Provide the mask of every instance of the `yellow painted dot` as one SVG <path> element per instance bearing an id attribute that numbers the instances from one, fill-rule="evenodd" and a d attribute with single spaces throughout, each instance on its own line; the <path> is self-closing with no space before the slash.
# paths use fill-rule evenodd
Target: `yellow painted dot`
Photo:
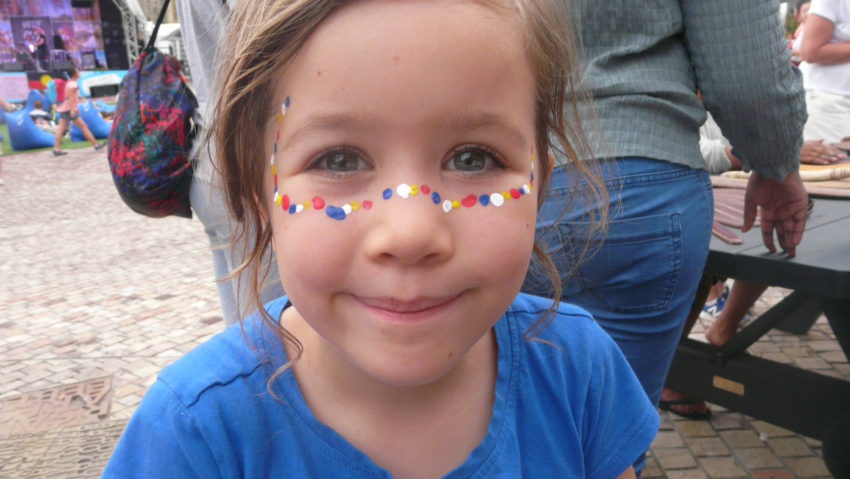
<path id="1" fill-rule="evenodd" d="M 279 195 L 278 194 L 275 198 L 275 202 L 276 206 L 280 206 L 282 202 L 282 197 Z"/>
<path id="2" fill-rule="evenodd" d="M 511 199 L 511 196 L 509 192 L 505 191 L 501 192 L 502 197 L 507 200 Z"/>
<path id="3" fill-rule="evenodd" d="M 302 203 L 302 204 L 305 210 L 309 209 L 311 207 L 311 203 L 308 201 L 306 201 Z"/>
<path id="4" fill-rule="evenodd" d="M 274 176 L 278 175 L 277 174 L 276 167 L 275 165 L 271 165 L 271 174 Z"/>
<path id="5" fill-rule="evenodd" d="M 277 124 L 280 125 L 282 124 L 283 120 L 283 115 L 279 113 L 278 112 L 277 119 Z"/>
<path id="6" fill-rule="evenodd" d="M 418 194 L 419 190 L 418 186 L 416 185 L 410 185 L 410 196 L 415 196 Z"/>
<path id="7" fill-rule="evenodd" d="M 452 200 L 451 204 L 453 209 L 456 209 L 460 208 L 460 202 L 457 200 Z"/>
<path id="8" fill-rule="evenodd" d="M 352 209 L 352 211 L 356 211 L 360 210 L 361 207 L 359 203 L 355 201 L 353 201 L 349 203 Z"/>

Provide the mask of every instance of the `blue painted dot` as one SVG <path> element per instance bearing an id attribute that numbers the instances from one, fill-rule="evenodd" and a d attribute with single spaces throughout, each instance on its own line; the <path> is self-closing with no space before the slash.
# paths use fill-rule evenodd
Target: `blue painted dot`
<path id="1" fill-rule="evenodd" d="M 274 153 L 276 154 L 278 151 L 278 146 L 276 142 L 274 145 Z"/>
<path id="2" fill-rule="evenodd" d="M 382 192 L 382 196 L 384 200 L 389 200 L 392 195 L 392 191 L 389 187 Z"/>
<path id="3" fill-rule="evenodd" d="M 520 187 L 519 189 L 518 187 L 518 190 L 521 196 L 524 196 L 526 194 L 524 188 Z"/>
<path id="4" fill-rule="evenodd" d="M 486 206 L 489 204 L 490 200 L 490 199 L 489 195 L 484 194 L 479 197 L 479 201 L 482 206 Z"/>
<path id="5" fill-rule="evenodd" d="M 285 106 L 288 108 L 290 105 L 290 98 L 288 95 L 285 99 Z"/>
<path id="6" fill-rule="evenodd" d="M 327 216 L 333 219 L 340 220 L 345 219 L 346 215 L 345 211 L 341 208 L 329 205 L 325 209 Z"/>
<path id="7" fill-rule="evenodd" d="M 534 173 L 532 172 L 530 176 L 530 179 L 533 183 L 534 179 Z"/>
<path id="8" fill-rule="evenodd" d="M 291 204 L 288 211 L 290 215 L 291 214 L 294 214 L 296 211 L 296 206 L 295 204 Z"/>
<path id="9" fill-rule="evenodd" d="M 438 192 L 434 191 L 431 195 L 432 202 L 435 204 L 439 204 L 441 202 L 441 198 Z"/>

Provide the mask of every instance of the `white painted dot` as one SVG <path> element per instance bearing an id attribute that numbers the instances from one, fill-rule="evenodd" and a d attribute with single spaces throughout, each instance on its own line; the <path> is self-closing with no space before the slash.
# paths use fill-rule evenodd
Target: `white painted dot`
<path id="1" fill-rule="evenodd" d="M 526 184 L 525 183 L 522 187 L 523 191 L 527 194 L 529 194 L 531 191 L 530 186 Z"/>
<path id="2" fill-rule="evenodd" d="M 410 197 L 411 189 L 411 187 L 407 184 L 399 184 L 396 191 L 398 195 L 404 199 L 406 199 Z"/>
<path id="3" fill-rule="evenodd" d="M 274 165 L 275 159 L 275 157 L 273 153 L 270 157 L 270 165 Z"/>
<path id="4" fill-rule="evenodd" d="M 296 206 L 296 213 L 301 213 L 304 209 L 304 208 L 303 204 L 299 204 L 297 205 Z"/>
<path id="5" fill-rule="evenodd" d="M 501 193 L 494 193 L 490 195 L 490 201 L 493 206 L 499 207 L 503 205 L 505 200 Z"/>
<path id="6" fill-rule="evenodd" d="M 352 213 L 352 208 L 350 204 L 344 204 L 341 209 L 343 210 L 346 215 L 348 215 Z"/>
<path id="7" fill-rule="evenodd" d="M 442 207 L 443 211 L 447 213 L 451 211 L 452 209 L 452 202 L 449 200 L 444 200 L 442 204 Z"/>
<path id="8" fill-rule="evenodd" d="M 280 196 L 277 190 L 275 190 L 274 195 L 273 201 L 276 203 L 277 203 Z"/>
<path id="9" fill-rule="evenodd" d="M 281 115 L 284 115 L 284 117 L 286 113 L 286 109 L 287 109 L 285 104 L 284 102 L 281 106 Z"/>

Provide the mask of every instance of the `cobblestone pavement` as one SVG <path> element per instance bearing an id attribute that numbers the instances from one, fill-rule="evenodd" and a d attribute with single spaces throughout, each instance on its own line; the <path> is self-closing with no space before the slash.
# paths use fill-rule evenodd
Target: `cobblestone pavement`
<path id="1" fill-rule="evenodd" d="M 0 187 L 0 448 L 0 478 L 98 477 L 125 423 L 159 370 L 222 328 L 210 257 L 200 222 L 179 218 L 149 219 L 128 211 L 116 194 L 103 153 L 83 149 L 55 159 L 48 151 L 0 158 L 5 185 Z M 789 478 L 830 477 L 820 458 L 819 442 L 716 407 L 711 422 L 680 420 L 664 412 L 660 432 L 653 445 L 645 478 Z M 823 319 L 804 338 L 775 332 L 751 348 L 752 352 L 811 368 L 826 374 L 850 378 L 850 370 Z M 764 301 L 776 302 L 785 292 L 771 289 Z"/>

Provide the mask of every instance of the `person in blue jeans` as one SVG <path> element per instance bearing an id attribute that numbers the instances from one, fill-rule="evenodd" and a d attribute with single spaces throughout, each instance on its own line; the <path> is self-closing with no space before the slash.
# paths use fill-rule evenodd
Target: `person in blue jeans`
<path id="1" fill-rule="evenodd" d="M 791 66 L 778 18 L 776 1 L 755 0 L 742 10 L 738 1 L 652 0 L 637 3 L 625 0 L 568 0 L 581 27 L 579 45 L 584 85 L 593 96 L 593 111 L 587 110 L 585 125 L 595 157 L 604 160 L 602 170 L 611 198 L 607 205 L 573 203 L 570 194 L 577 183 L 568 166 L 555 166 L 551 188 L 537 222 L 538 234 L 564 277 L 563 299 L 587 309 L 622 349 L 652 402 L 677 412 L 687 412 L 689 398 L 662 389 L 707 257 L 712 215 L 711 187 L 699 147 L 699 129 L 709 109 L 731 141 L 744 169 L 753 171 L 746 194 L 746 230 L 752 225 L 757 207 L 761 207 L 763 240 L 770 251 L 775 251 L 774 232 L 782 249 L 792 256 L 802 237 L 807 201 L 798 172 L 802 128 L 806 118 L 803 89 L 798 71 Z M 594 237 L 595 249 L 586 254 L 564 238 L 579 238 L 599 209 L 609 208 L 610 220 L 606 236 Z M 546 293 L 539 271 L 531 270 L 523 290 L 537 294 Z M 705 106 L 697 100 L 697 89 L 702 91 Z"/>

